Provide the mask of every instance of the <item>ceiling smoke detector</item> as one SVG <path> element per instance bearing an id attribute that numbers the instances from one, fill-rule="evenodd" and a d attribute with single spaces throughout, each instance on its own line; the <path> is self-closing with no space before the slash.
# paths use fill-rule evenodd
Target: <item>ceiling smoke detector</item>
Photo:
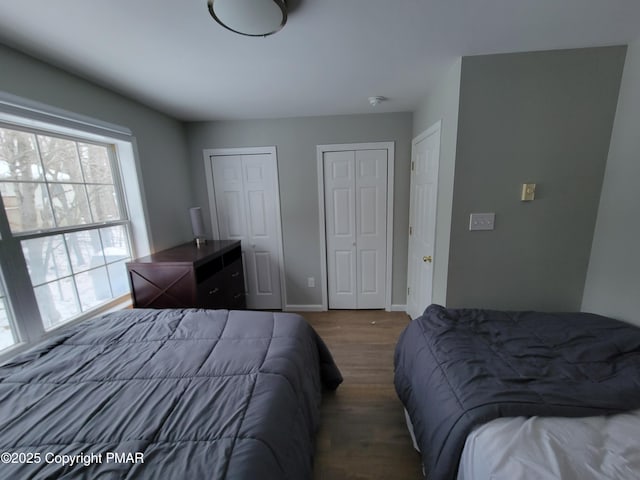
<path id="1" fill-rule="evenodd" d="M 372 96 L 368 98 L 370 105 L 374 107 L 381 103 L 383 101 L 387 100 L 386 97 L 382 96 Z"/>

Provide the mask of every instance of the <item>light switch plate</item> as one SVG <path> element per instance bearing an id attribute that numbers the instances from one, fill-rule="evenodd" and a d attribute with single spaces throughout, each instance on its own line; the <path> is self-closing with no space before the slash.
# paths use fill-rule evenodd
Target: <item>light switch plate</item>
<path id="1" fill-rule="evenodd" d="M 473 213 L 470 215 L 469 230 L 493 230 L 495 222 L 495 213 Z"/>

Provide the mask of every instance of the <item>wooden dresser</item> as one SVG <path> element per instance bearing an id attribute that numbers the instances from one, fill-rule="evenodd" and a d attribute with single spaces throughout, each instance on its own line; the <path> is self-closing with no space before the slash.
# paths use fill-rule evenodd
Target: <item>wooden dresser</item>
<path id="1" fill-rule="evenodd" d="M 184 308 L 195 307 L 213 309 L 245 309 L 245 291 L 241 247 L 240 241 L 211 241 L 197 248 L 195 243 L 188 243 L 127 262 L 128 276 L 132 292 L 133 306 L 137 308 Z"/>

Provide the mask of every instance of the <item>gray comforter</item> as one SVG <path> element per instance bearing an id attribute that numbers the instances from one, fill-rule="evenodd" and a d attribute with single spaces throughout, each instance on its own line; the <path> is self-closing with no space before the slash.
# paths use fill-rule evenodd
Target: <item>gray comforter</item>
<path id="1" fill-rule="evenodd" d="M 129 310 L 108 315 L 74 327 L 0 368 L 0 453 L 0 478 L 37 479 L 69 478 L 248 479 L 311 479 L 314 437 L 318 424 L 322 385 L 335 389 L 342 380 L 325 345 L 310 326 L 298 315 L 278 313 L 192 310 Z"/>
<path id="2" fill-rule="evenodd" d="M 397 392 L 410 416 L 427 475 L 430 480 L 449 480 L 455 478 L 461 453 L 467 436 L 475 426 L 499 417 L 532 416 L 560 416 L 571 417 L 609 414 L 640 408 L 640 329 L 605 317 L 580 313 L 546 314 L 531 312 L 501 312 L 484 310 L 450 309 L 432 305 L 402 333 L 395 354 L 395 384 Z"/>

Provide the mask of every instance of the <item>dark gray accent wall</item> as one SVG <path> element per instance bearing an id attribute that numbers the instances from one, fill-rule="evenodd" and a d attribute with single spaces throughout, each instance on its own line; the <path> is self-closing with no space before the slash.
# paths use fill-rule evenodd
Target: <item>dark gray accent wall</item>
<path id="1" fill-rule="evenodd" d="M 602 191 L 582 306 L 583 310 L 606 315 L 640 325 L 640 255 L 637 250 L 640 243 L 640 188 L 638 184 L 640 175 L 640 40 L 636 40 L 629 47 L 625 66 Z"/>
<path id="2" fill-rule="evenodd" d="M 153 249 L 158 250 L 190 240 L 192 236 L 188 213 L 192 200 L 184 127 L 180 122 L 128 98 L 0 44 L 0 90 L 25 98 L 129 128 L 136 137 L 140 168 L 148 216 L 149 231 Z"/>
<path id="3" fill-rule="evenodd" d="M 190 150 L 192 180 L 198 204 L 202 206 L 205 222 L 210 229 L 209 201 L 207 194 L 203 153 L 203 149 L 237 147 L 276 146 L 277 150 L 285 268 L 286 272 L 287 305 L 318 306 L 323 302 L 319 285 L 321 268 L 316 145 L 395 141 L 394 204 L 394 235 L 392 285 L 392 303 L 405 305 L 408 218 L 410 150 L 412 129 L 412 113 L 406 113 L 312 117 L 260 120 L 201 122 L 187 124 L 187 133 Z M 307 277 L 316 277 L 316 288 L 307 288 Z"/>
<path id="4" fill-rule="evenodd" d="M 605 165 L 607 157 L 626 47 L 601 48 L 465 57 L 462 61 L 459 118 L 447 295 L 447 305 L 451 307 L 478 307 L 508 309 L 580 310 Z M 469 214 L 474 212 L 496 212 L 495 231 L 468 231 Z M 536 201 L 520 202 L 521 183 L 537 183 Z"/>

